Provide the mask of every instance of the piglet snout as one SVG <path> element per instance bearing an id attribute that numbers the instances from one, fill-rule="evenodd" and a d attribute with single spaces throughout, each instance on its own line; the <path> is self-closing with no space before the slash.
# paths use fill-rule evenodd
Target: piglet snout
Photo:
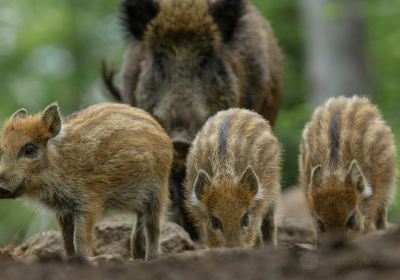
<path id="1" fill-rule="evenodd" d="M 0 186 L 0 199 L 3 198 L 10 198 L 12 196 L 12 192 L 7 189 L 4 188 Z M 1 181 L 0 183 L 1 185 Z"/>

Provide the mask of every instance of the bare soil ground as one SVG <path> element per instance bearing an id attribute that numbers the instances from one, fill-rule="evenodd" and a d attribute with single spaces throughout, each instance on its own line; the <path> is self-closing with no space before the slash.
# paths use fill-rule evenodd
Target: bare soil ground
<path id="1" fill-rule="evenodd" d="M 63 257 L 62 243 L 58 231 L 49 231 L 35 236 L 16 248 L 6 248 L 0 252 L 0 279 L 30 279 L 34 280 L 51 279 L 99 279 L 203 279 L 262 279 L 266 278 L 283 279 L 291 278 L 296 279 L 324 278 L 333 279 L 340 277 L 344 279 L 399 279 L 400 275 L 400 226 L 394 226 L 386 232 L 378 232 L 350 242 L 343 240 L 336 240 L 316 250 L 312 248 L 313 236 L 308 217 L 298 215 L 299 211 L 294 211 L 296 218 L 284 218 L 279 228 L 279 248 L 275 249 L 268 246 L 260 249 L 248 250 L 206 250 L 191 241 L 188 235 L 177 225 L 170 223 L 163 224 L 161 243 L 162 256 L 157 260 L 152 262 L 134 261 L 130 259 L 129 248 L 129 239 L 132 225 L 124 221 L 103 221 L 96 229 L 95 257 L 88 260 L 79 258 L 69 259 Z M 291 199 L 284 199 L 284 204 L 288 203 L 298 209 L 298 204 Z M 289 216 L 289 210 L 284 213 Z"/>

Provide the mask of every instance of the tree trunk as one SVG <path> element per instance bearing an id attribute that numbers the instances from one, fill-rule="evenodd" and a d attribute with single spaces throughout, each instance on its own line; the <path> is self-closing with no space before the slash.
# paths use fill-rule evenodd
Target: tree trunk
<path id="1" fill-rule="evenodd" d="M 317 106 L 323 103 L 328 97 L 343 95 L 369 95 L 370 91 L 370 82 L 368 78 L 365 48 L 365 27 L 361 0 L 301 0 L 301 9 L 303 17 L 305 34 L 306 64 L 306 71 L 310 86 L 310 92 L 309 101 L 313 106 Z"/>

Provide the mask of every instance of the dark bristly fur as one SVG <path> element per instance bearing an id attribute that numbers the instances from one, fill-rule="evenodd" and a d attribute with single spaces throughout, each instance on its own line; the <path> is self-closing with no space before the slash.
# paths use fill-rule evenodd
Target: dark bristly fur
<path id="1" fill-rule="evenodd" d="M 230 109 L 220 112 L 209 119 L 197 135 L 190 150 L 187 160 L 187 174 L 185 182 L 185 205 L 203 241 L 208 247 L 250 247 L 263 244 L 263 239 L 276 245 L 276 214 L 280 199 L 280 144 L 273 135 L 268 122 L 256 113 L 242 109 Z M 212 219 L 218 219 L 221 225 L 219 229 L 212 229 Z M 249 221 L 247 226 L 243 226 L 242 221 L 247 213 Z"/>
<path id="2" fill-rule="evenodd" d="M 330 157 L 332 161 L 333 164 L 336 165 L 338 164 L 339 156 L 339 152 L 340 146 L 339 148 L 340 142 L 340 137 L 339 112 L 335 111 L 333 114 L 331 121 L 330 131 L 331 137 L 331 144 Z"/>
<path id="3" fill-rule="evenodd" d="M 184 173 L 184 160 L 187 155 L 187 149 L 197 132 L 208 118 L 221 110 L 232 108 L 246 108 L 258 112 L 273 125 L 277 117 L 281 101 L 282 62 L 280 50 L 270 25 L 253 5 L 248 0 L 124 0 L 121 8 L 124 29 L 129 32 L 129 42 L 121 72 L 122 86 L 118 100 L 141 108 L 152 114 L 161 124 L 173 140 L 175 149 L 174 166 L 174 178 L 182 178 Z M 110 79 L 105 79 L 105 86 L 116 93 L 115 87 Z M 173 185 L 178 187 L 175 193 L 180 193 L 179 187 L 183 182 L 177 181 Z M 189 231 L 187 220 L 183 226 Z M 185 216 L 174 219 L 185 220 Z M 175 213 L 185 211 L 181 209 Z"/>
<path id="4" fill-rule="evenodd" d="M 66 255 L 92 255 L 93 233 L 95 224 L 104 211 L 109 210 L 127 211 L 136 214 L 137 221 L 132 233 L 131 248 L 133 257 L 138 258 L 153 259 L 158 255 L 160 228 L 160 222 L 168 201 L 168 179 L 172 163 L 172 142 L 159 124 L 147 112 L 126 105 L 108 104 L 95 105 L 66 117 L 63 121 L 58 111 L 58 106 L 53 104 L 46 108 L 43 112 L 33 116 L 27 115 L 26 110 L 18 110 L 5 124 L 1 132 L 0 175 L 0 198 L 16 198 L 22 195 L 39 200 L 55 211 L 63 239 Z"/>
<path id="5" fill-rule="evenodd" d="M 106 61 L 102 61 L 101 68 L 102 79 L 104 84 L 106 88 L 111 94 L 114 99 L 120 102 L 122 101 L 121 93 L 117 86 L 115 85 L 114 80 L 115 74 L 115 70 L 109 69 L 111 70 L 108 69 Z"/>
<path id="6" fill-rule="evenodd" d="M 228 137 L 228 132 L 231 119 L 231 116 L 225 118 L 220 128 L 219 133 L 219 153 L 222 158 L 226 153 Z"/>
<path id="7" fill-rule="evenodd" d="M 127 34 L 127 37 L 134 36 L 139 40 L 143 39 L 144 34 L 146 30 L 148 24 L 157 14 L 159 10 L 158 3 L 151 0 L 126 0 L 122 2 L 121 9 L 121 20 Z"/>
<path id="8" fill-rule="evenodd" d="M 225 1 L 219 1 L 210 7 L 210 11 L 221 32 L 225 42 L 229 42 L 231 40 L 236 28 L 238 24 L 238 21 L 241 17 L 243 13 L 244 9 L 243 10 L 244 4 L 244 0 L 227 0 Z"/>
<path id="9" fill-rule="evenodd" d="M 300 148 L 300 181 L 305 193 L 311 213 L 314 218 L 318 240 L 337 234 L 353 237 L 377 229 L 386 229 L 387 211 L 395 192 L 396 170 L 396 151 L 393 134 L 382 118 L 376 106 L 372 105 L 368 99 L 355 96 L 351 98 L 341 97 L 329 99 L 326 103 L 315 111 L 311 121 L 304 130 L 302 142 Z"/>

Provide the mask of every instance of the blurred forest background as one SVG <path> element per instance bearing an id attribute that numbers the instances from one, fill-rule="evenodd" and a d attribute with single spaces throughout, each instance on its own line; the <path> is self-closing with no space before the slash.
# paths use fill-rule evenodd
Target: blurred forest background
<path id="1" fill-rule="evenodd" d="M 400 142 L 400 83 L 398 77 L 400 54 L 400 0 L 283 0 L 277 1 L 251 0 L 270 21 L 280 42 L 285 58 L 285 72 L 284 103 L 277 123 L 276 132 L 285 147 L 285 163 L 283 167 L 283 187 L 296 184 L 298 144 L 302 130 L 314 107 L 321 103 L 329 96 L 347 94 L 368 95 L 380 108 L 384 116 L 395 132 L 398 146 Z M 123 39 L 118 17 L 118 1 L 102 0 L 91 1 L 69 0 L 0 0 L 0 123 L 19 108 L 24 107 L 31 113 L 37 112 L 53 101 L 58 101 L 64 115 L 92 104 L 109 100 L 102 87 L 99 72 L 101 59 L 106 59 L 110 65 L 120 66 L 126 43 Z M 0 248 L 14 237 L 19 241 L 38 232 L 54 226 L 53 216 L 35 204 L 18 201 L 0 201 Z M 390 212 L 390 221 L 400 221 L 400 200 L 398 196 Z"/>

